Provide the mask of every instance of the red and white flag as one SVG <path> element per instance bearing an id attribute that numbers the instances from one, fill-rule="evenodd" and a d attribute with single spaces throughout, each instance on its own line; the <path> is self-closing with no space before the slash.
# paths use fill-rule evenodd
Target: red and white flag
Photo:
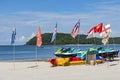
<path id="1" fill-rule="evenodd" d="M 96 33 L 99 33 L 99 35 L 102 31 L 103 23 L 101 23 L 91 28 L 87 34 L 88 34 L 87 39 L 90 38 L 94 37 L 95 32 Z"/>
<path id="2" fill-rule="evenodd" d="M 103 36 L 107 33 L 105 32 L 110 33 L 111 31 L 111 29 L 110 24 L 105 25 L 102 29 L 102 33 L 101 31 L 100 36 Z"/>
<path id="3" fill-rule="evenodd" d="M 94 37 L 94 28 L 91 28 L 87 34 L 88 34 L 87 38 L 86 39 Z"/>
<path id="4" fill-rule="evenodd" d="M 104 26 L 100 35 L 103 36 L 102 42 L 105 46 L 109 41 L 109 36 L 111 31 L 110 24 L 108 24 Z"/>
<path id="5" fill-rule="evenodd" d="M 40 27 L 39 25 L 38 30 L 36 34 L 37 40 L 36 46 L 37 45 L 39 48 L 42 44 L 42 39 Z"/>
<path id="6" fill-rule="evenodd" d="M 97 25 L 94 27 L 94 33 L 101 33 L 102 31 L 103 23 L 101 23 Z"/>

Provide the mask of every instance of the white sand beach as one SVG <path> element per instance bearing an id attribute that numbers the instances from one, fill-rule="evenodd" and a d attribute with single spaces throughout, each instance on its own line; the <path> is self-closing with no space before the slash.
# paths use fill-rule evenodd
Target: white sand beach
<path id="1" fill-rule="evenodd" d="M 90 65 L 83 65 L 69 66 L 65 66 L 51 67 L 51 64 L 48 62 L 42 62 L 44 61 L 37 62 L 37 66 L 38 65 L 36 68 L 36 62 L 15 62 L 15 66 L 13 62 L 0 62 L 0 80 L 120 80 L 120 60 L 117 61 L 109 62 L 102 63 L 104 64 L 99 64 L 94 66 Z"/>

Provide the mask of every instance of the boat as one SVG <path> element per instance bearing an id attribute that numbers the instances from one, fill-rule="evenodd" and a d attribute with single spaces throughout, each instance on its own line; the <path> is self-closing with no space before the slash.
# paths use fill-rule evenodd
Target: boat
<path id="1" fill-rule="evenodd" d="M 65 66 L 76 65 L 80 64 L 78 65 L 82 64 L 85 64 L 87 62 L 85 60 L 81 60 L 79 57 L 75 57 L 69 58 L 70 57 L 66 58 L 55 58 L 49 59 L 49 61 L 52 65 L 53 66 Z"/>
<path id="2" fill-rule="evenodd" d="M 108 24 L 104 26 L 103 27 L 103 23 L 98 24 L 97 26 L 93 27 L 89 30 L 87 38 L 91 38 L 95 36 L 94 35 L 97 33 L 101 35 L 99 36 L 103 36 L 102 37 L 101 43 L 102 42 L 104 46 L 107 44 L 109 44 L 109 40 L 111 29 L 111 28 L 110 24 Z M 119 50 L 111 49 L 113 48 L 107 48 L 102 47 L 98 48 L 98 55 L 102 57 L 104 59 L 114 60 L 115 57 L 118 57 Z M 109 46 L 110 45 L 108 45 L 108 46 Z"/>
<path id="3" fill-rule="evenodd" d="M 60 48 L 57 50 L 56 51 L 54 54 L 56 57 L 63 57 L 61 58 L 70 57 L 75 57 L 79 54 L 83 52 L 79 49 L 76 49 L 72 48 L 68 47 L 70 48 Z"/>
<path id="4" fill-rule="evenodd" d="M 53 58 L 48 60 L 52 65 L 53 66 L 65 66 L 76 65 L 80 65 L 87 64 L 86 57 L 87 54 L 91 53 L 95 53 L 96 55 L 95 59 L 96 57 L 95 62 L 95 63 L 100 64 L 98 63 L 102 63 L 102 59 L 99 55 L 98 57 L 98 53 L 97 49 L 91 48 L 86 51 L 81 52 L 83 53 L 76 53 L 76 57 L 74 54 L 74 56 L 70 55 L 66 57 L 64 53 L 64 55 L 65 56 L 62 56 L 58 57 L 58 56 L 55 58 Z M 62 50 L 60 49 L 56 50 L 59 52 L 60 51 Z M 62 52 L 59 53 L 60 54 Z M 62 53 L 62 54 L 63 54 L 63 53 Z"/>
<path id="5" fill-rule="evenodd" d="M 105 49 L 103 48 L 91 48 L 85 51 L 81 51 L 80 49 L 68 48 L 60 48 L 53 54 L 57 57 L 55 58 L 49 59 L 48 61 L 54 66 L 62 66 L 77 65 L 86 64 L 90 64 L 91 62 L 95 64 L 97 63 L 97 64 L 101 63 L 106 59 L 108 58 L 110 60 L 115 58 L 113 57 L 118 57 L 119 50 L 115 50 L 110 48 Z M 109 37 L 110 25 L 108 25 L 104 27 L 103 28 L 103 23 L 101 23 L 92 28 L 90 30 L 88 33 L 88 37 L 86 38 L 90 38 L 94 36 L 92 35 L 96 33 L 103 34 L 104 32 L 104 38 L 103 36 L 102 42 L 104 45 L 108 44 Z M 77 34 L 75 34 L 79 32 L 78 28 L 79 30 L 79 25 L 81 24 L 79 24 L 75 26 L 72 31 L 72 37 L 75 38 Z M 78 32 L 73 32 L 76 31 Z"/>
<path id="6" fill-rule="evenodd" d="M 66 58 L 53 58 L 48 60 L 52 65 L 53 66 L 65 66 L 78 65 L 85 65 L 86 64 L 86 60 L 83 60 L 79 57 L 73 57 L 69 58 L 70 57 Z M 98 64 L 102 63 L 102 60 L 96 60 L 97 65 Z"/>
<path id="7" fill-rule="evenodd" d="M 106 49 L 102 47 L 101 47 L 99 48 L 98 49 L 98 55 L 104 58 L 108 58 L 110 60 L 114 60 L 115 57 L 118 57 L 119 50 L 117 50 L 110 48 L 106 48 Z"/>

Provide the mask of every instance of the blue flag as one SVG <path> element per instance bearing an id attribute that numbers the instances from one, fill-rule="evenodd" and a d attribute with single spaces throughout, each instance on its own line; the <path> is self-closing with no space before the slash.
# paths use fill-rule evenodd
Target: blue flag
<path id="1" fill-rule="evenodd" d="M 56 39 L 57 29 L 57 22 L 56 25 L 54 29 L 51 41 L 51 43 Z"/>
<path id="2" fill-rule="evenodd" d="M 14 44 L 15 40 L 16 33 L 16 29 L 14 25 L 12 32 L 11 41 L 11 45 Z"/>

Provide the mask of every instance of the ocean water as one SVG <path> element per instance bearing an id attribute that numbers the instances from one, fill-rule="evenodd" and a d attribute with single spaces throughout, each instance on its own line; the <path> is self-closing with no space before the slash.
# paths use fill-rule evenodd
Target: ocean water
<path id="1" fill-rule="evenodd" d="M 83 45 L 79 44 L 81 45 L 55 45 L 57 46 L 49 45 L 43 45 L 42 47 L 30 46 L 23 45 L 13 46 L 9 46 L 3 45 L 5 46 L 0 46 L 0 61 L 10 61 L 14 60 L 19 61 L 27 61 L 25 60 L 29 61 L 38 59 L 39 60 L 48 60 L 49 58 L 53 58 L 54 56 L 54 52 L 58 49 L 62 47 L 68 48 L 68 47 L 77 49 L 86 50 L 87 50 L 92 47 L 93 48 L 97 48 L 103 45 Z M 110 45 L 107 45 L 103 47 L 112 48 L 118 50 L 120 49 L 120 45 L 118 44 L 114 44 Z M 120 57 L 120 52 L 119 55 Z"/>

